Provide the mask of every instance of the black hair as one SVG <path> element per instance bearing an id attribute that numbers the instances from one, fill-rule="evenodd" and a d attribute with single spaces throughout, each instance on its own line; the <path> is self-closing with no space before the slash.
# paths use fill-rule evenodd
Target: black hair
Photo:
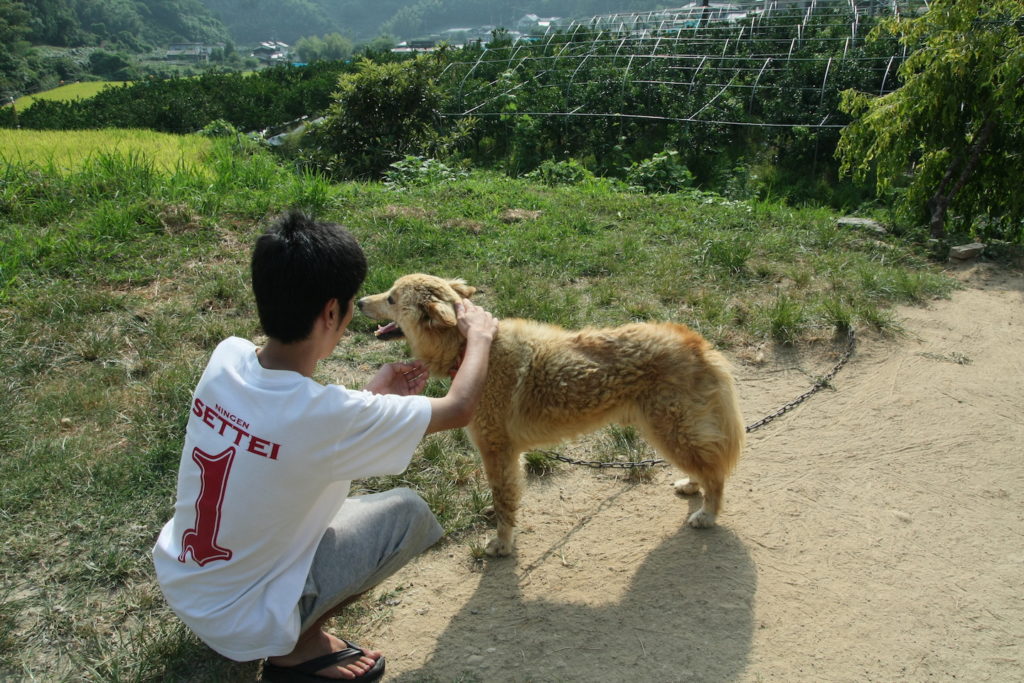
<path id="1" fill-rule="evenodd" d="M 365 255 L 355 238 L 340 224 L 317 221 L 302 211 L 292 210 L 277 218 L 256 241 L 251 258 L 251 280 L 261 326 L 268 336 L 284 343 L 299 341 L 309 337 L 315 319 L 329 300 L 337 298 L 344 316 L 348 302 L 352 300 L 366 277 L 367 265 Z"/>

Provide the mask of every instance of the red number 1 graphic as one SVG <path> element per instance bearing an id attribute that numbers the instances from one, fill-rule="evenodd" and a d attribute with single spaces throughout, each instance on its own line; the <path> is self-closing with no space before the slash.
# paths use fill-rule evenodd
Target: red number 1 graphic
<path id="1" fill-rule="evenodd" d="M 213 455 L 204 452 L 197 448 L 193 450 L 192 459 L 198 464 L 201 474 L 200 492 L 195 504 L 196 514 L 194 527 L 184 532 L 182 539 L 182 551 L 177 560 L 184 563 L 187 553 L 191 551 L 193 559 L 201 566 L 215 560 L 229 560 L 232 556 L 232 551 L 217 545 L 217 536 L 221 520 L 221 510 L 228 477 L 235 453 L 235 448 L 231 447 L 221 453 Z"/>

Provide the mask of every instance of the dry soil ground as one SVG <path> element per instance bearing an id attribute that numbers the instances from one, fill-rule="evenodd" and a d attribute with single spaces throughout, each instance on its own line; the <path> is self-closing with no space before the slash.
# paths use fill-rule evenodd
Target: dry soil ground
<path id="1" fill-rule="evenodd" d="M 973 265 L 956 273 L 966 285 L 949 299 L 897 311 L 907 334 L 895 340 L 865 337 L 830 389 L 750 436 L 744 458 L 726 489 L 726 510 L 713 530 L 688 529 L 683 522 L 696 501 L 674 496 L 669 486 L 677 473 L 661 467 L 650 482 L 634 483 L 604 472 L 566 466 L 552 476 L 531 480 L 523 504 L 516 556 L 474 564 L 466 543 L 442 544 L 386 584 L 399 600 L 390 619 L 372 628 L 366 642 L 386 652 L 390 681 L 781 681 L 1024 680 L 1024 277 Z M 737 359 L 737 376 L 747 423 L 759 418 L 803 391 L 834 358 L 770 354 L 762 364 Z"/>

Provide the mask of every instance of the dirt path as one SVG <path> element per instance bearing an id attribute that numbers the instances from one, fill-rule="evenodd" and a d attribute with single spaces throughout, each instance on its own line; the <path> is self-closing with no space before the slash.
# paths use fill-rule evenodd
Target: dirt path
<path id="1" fill-rule="evenodd" d="M 751 435 L 745 456 L 727 488 L 726 509 L 715 530 L 692 530 L 682 524 L 695 502 L 673 496 L 668 486 L 676 473 L 660 468 L 652 482 L 637 484 L 582 468 L 563 468 L 557 475 L 531 481 L 524 501 L 517 556 L 473 566 L 467 546 L 451 543 L 425 556 L 386 585 L 401 599 L 388 623 L 376 627 L 367 639 L 387 653 L 391 681 L 867 681 L 924 680 L 1011 681 L 1024 677 L 1024 277 L 975 266 L 959 274 L 967 288 L 924 308 L 899 309 L 908 336 L 898 340 L 861 339 L 855 358 L 838 376 L 834 391 L 821 392 L 802 407 Z M 832 361 L 825 358 L 773 358 L 758 366 L 738 364 L 737 375 L 748 423 L 802 392 Z"/>

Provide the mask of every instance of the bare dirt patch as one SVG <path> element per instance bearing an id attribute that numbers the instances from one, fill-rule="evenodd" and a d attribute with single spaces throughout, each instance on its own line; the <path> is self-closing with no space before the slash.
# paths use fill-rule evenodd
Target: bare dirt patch
<path id="1" fill-rule="evenodd" d="M 499 216 L 499 220 L 508 224 L 537 220 L 543 213 L 539 210 L 532 210 L 516 208 L 510 208 L 503 211 Z"/>
<path id="2" fill-rule="evenodd" d="M 441 544 L 381 587 L 397 600 L 391 619 L 369 625 L 366 641 L 388 655 L 389 681 L 762 681 L 1019 680 L 1024 662 L 1024 408 L 1024 276 L 977 266 L 961 270 L 966 288 L 926 307 L 899 309 L 907 334 L 898 340 L 862 338 L 854 358 L 828 390 L 783 418 L 751 434 L 745 455 L 727 488 L 726 510 L 713 530 L 692 530 L 683 523 L 696 501 L 675 497 L 669 486 L 676 472 L 662 468 L 650 483 L 635 483 L 605 473 L 571 467 L 530 483 L 524 501 L 516 556 L 474 564 L 467 542 Z M 738 364 L 737 375 L 747 423 L 756 420 L 806 389 L 812 375 L 828 369 L 828 358 L 770 356 L 764 363 Z"/>
<path id="3" fill-rule="evenodd" d="M 415 219 L 426 220 L 431 219 L 435 216 L 435 212 L 421 207 L 414 206 L 386 205 L 380 212 L 380 216 L 386 219 Z"/>

